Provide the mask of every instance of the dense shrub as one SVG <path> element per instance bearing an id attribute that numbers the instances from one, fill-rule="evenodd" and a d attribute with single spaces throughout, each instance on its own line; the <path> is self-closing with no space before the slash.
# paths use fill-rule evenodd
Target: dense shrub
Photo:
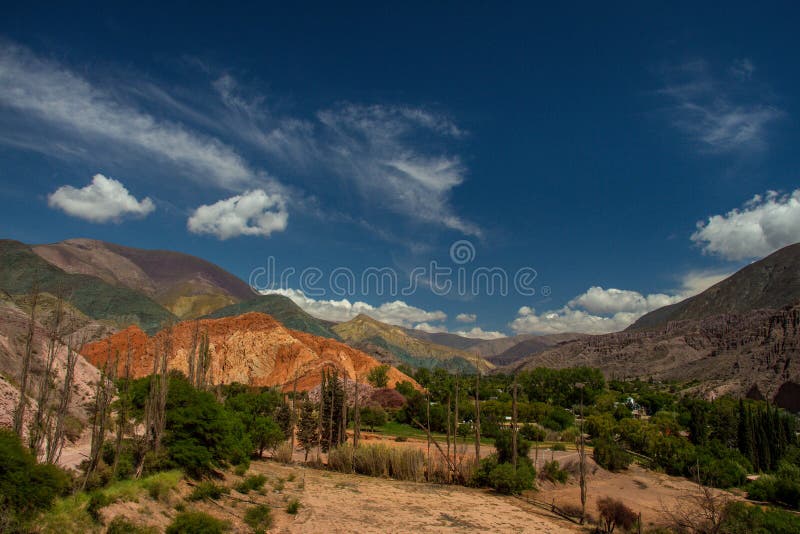
<path id="1" fill-rule="evenodd" d="M 594 445 L 593 458 L 599 465 L 610 471 L 618 471 L 627 468 L 632 460 L 631 455 L 625 451 L 622 447 L 610 438 L 600 438 L 594 441 Z"/>
<path id="2" fill-rule="evenodd" d="M 166 534 L 221 534 L 229 530 L 230 526 L 227 522 L 217 519 L 210 515 L 202 512 L 187 511 L 178 514 L 171 524 L 166 528 Z"/>
<path id="3" fill-rule="evenodd" d="M 746 504 L 742 502 L 731 502 L 725 510 L 725 517 L 722 523 L 720 531 L 726 534 L 794 534 L 800 531 L 800 517 L 795 514 L 774 508 L 763 508 Z"/>
<path id="4" fill-rule="evenodd" d="M 32 454 L 23 447 L 17 435 L 10 431 L 0 429 L 0 513 L 6 514 L 9 522 L 28 519 L 37 512 L 50 506 L 56 497 L 65 493 L 71 485 L 71 480 L 65 472 L 55 466 L 37 463 Z"/>
<path id="5" fill-rule="evenodd" d="M 747 485 L 748 497 L 755 500 L 773 502 L 794 509 L 800 509 L 800 470 L 797 466 L 784 461 L 780 465 L 777 471 L 774 475 L 762 475 L 756 480 Z"/>
<path id="6" fill-rule="evenodd" d="M 556 431 L 562 431 L 574 424 L 574 415 L 565 409 L 560 407 L 556 406 L 549 413 L 541 422 L 543 427 Z"/>
<path id="7" fill-rule="evenodd" d="M 398 390 L 385 388 L 375 390 L 371 393 L 369 398 L 371 402 L 385 409 L 394 411 L 400 409 L 405 405 L 406 401 L 405 397 Z"/>
<path id="8" fill-rule="evenodd" d="M 271 510 L 269 506 L 265 504 L 250 507 L 245 514 L 244 521 L 256 533 L 262 533 L 267 531 L 272 525 L 272 521 Z"/>
<path id="9" fill-rule="evenodd" d="M 508 494 L 516 494 L 534 487 L 535 470 L 526 463 L 520 463 L 515 471 L 513 464 L 509 463 L 501 463 L 491 470 L 488 477 L 490 486 L 499 493 Z"/>
<path id="10" fill-rule="evenodd" d="M 512 432 L 508 430 L 503 430 L 498 433 L 495 439 L 495 446 L 498 456 L 498 463 L 504 463 L 511 462 L 513 459 Z M 518 458 L 523 458 L 527 459 L 531 446 L 530 442 L 518 435 L 517 438 L 517 454 Z"/>

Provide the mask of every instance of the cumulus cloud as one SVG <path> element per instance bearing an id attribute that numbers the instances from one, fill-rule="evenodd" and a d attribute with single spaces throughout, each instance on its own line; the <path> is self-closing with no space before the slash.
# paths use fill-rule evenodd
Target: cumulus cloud
<path id="1" fill-rule="evenodd" d="M 95 174 L 92 179 L 91 183 L 81 189 L 68 185 L 62 186 L 48 196 L 48 206 L 59 209 L 72 216 L 99 223 L 118 221 L 127 216 L 138 217 L 143 217 L 155 210 L 155 206 L 151 199 L 146 197 L 138 201 L 126 188 L 122 183 L 112 178 L 108 178 L 101 174 Z"/>
<path id="2" fill-rule="evenodd" d="M 376 307 L 361 301 L 352 302 L 348 299 L 332 300 L 318 300 L 305 295 L 301 290 L 289 289 L 264 290 L 263 294 L 279 294 L 288 297 L 305 311 L 314 316 L 322 319 L 334 321 L 347 321 L 362 313 L 382 322 L 404 327 L 412 328 L 420 323 L 446 321 L 447 315 L 441 310 L 430 311 L 410 305 L 403 301 L 399 300 L 384 303 Z"/>
<path id="3" fill-rule="evenodd" d="M 667 82 L 659 92 L 672 99 L 674 104 L 670 110 L 672 122 L 696 141 L 700 150 L 714 152 L 729 152 L 739 150 L 756 150 L 765 148 L 767 143 L 768 126 L 784 116 L 784 111 L 763 101 L 763 91 L 745 84 L 753 75 L 755 67 L 750 60 L 737 60 L 729 70 L 730 77 L 715 77 L 706 61 L 694 61 L 665 70 Z"/>
<path id="4" fill-rule="evenodd" d="M 187 225 L 190 232 L 198 234 L 208 234 L 213 235 L 223 240 L 240 235 L 269 237 L 273 232 L 284 231 L 288 223 L 288 215 L 285 198 L 279 193 L 268 194 L 263 190 L 257 189 L 219 201 L 213 204 L 199 206 L 188 220 Z"/>
<path id="5" fill-rule="evenodd" d="M 524 306 L 519 309 L 516 317 L 509 326 L 516 333 L 550 334 L 572 332 L 598 334 L 623 330 L 643 315 L 661 307 L 679 302 L 700 292 L 728 277 L 731 273 L 694 271 L 684 276 L 680 288 L 670 293 L 657 293 L 644 295 L 636 291 L 594 286 L 571 300 L 562 308 L 539 313 L 532 307 Z"/>
<path id="6" fill-rule="evenodd" d="M 456 320 L 459 322 L 466 323 L 474 323 L 477 319 L 477 315 L 475 314 L 461 313 L 456 316 Z"/>
<path id="7" fill-rule="evenodd" d="M 476 339 L 498 339 L 502 338 L 507 337 L 504 333 L 497 331 L 486 331 L 479 327 L 474 327 L 469 330 L 460 330 L 452 332 L 453 333 L 465 337 Z"/>
<path id="8" fill-rule="evenodd" d="M 700 245 L 705 253 L 718 255 L 730 260 L 742 260 L 766 256 L 781 247 L 800 241 L 800 188 L 789 194 L 782 195 L 770 190 L 764 195 L 756 195 L 740 209 L 734 209 L 723 215 L 715 215 L 698 223 L 697 229 L 691 236 L 692 241 Z"/>
<path id="9" fill-rule="evenodd" d="M 25 48 L 0 41 L 0 104 L 22 113 L 43 123 L 61 128 L 65 136 L 80 135 L 81 144 L 98 140 L 137 150 L 149 156 L 171 164 L 199 181 L 210 182 L 228 189 L 235 189 L 267 178 L 263 172 L 254 170 L 234 149 L 217 139 L 194 131 L 181 124 L 159 119 L 118 98 L 115 94 L 98 88 L 81 76 L 55 62 L 40 58 Z M 84 151 L 84 158 L 97 156 Z M 26 145 L 33 149 L 33 142 Z M 40 140 L 39 146 L 47 146 Z M 17 144 L 26 142 L 17 140 Z"/>

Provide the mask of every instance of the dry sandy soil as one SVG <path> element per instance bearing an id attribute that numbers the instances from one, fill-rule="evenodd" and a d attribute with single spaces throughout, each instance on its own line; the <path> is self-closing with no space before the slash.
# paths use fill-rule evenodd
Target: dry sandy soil
<path id="1" fill-rule="evenodd" d="M 295 466 L 285 466 L 271 461 L 253 462 L 249 474 L 260 473 L 268 477 L 264 495 L 253 492 L 243 495 L 235 491 L 215 502 L 188 503 L 185 507 L 201 510 L 230 521 L 233 532 L 252 532 L 241 520 L 247 509 L 254 504 L 267 503 L 272 506 L 274 521 L 271 532 L 301 533 L 374 532 L 498 532 L 567 533 L 576 531 L 576 526 L 557 517 L 551 517 L 519 499 L 495 495 L 488 491 L 461 487 L 406 482 L 337 473 Z M 120 514 L 138 523 L 156 526 L 162 531 L 177 513 L 174 507 L 191 489 L 182 481 L 178 495 L 173 494 L 167 502 L 156 503 L 148 499 L 138 502 L 116 503 L 102 510 L 106 521 Z M 295 497 L 302 505 L 297 515 L 289 515 L 285 510 L 286 504 Z M 229 474 L 224 484 L 234 486 L 239 478 Z"/>

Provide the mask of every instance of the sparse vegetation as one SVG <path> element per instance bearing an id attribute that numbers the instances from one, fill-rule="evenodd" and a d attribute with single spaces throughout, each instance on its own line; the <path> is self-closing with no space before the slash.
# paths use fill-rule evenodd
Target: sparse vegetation
<path id="1" fill-rule="evenodd" d="M 252 475 L 247 477 L 238 484 L 235 489 L 239 492 L 245 494 L 249 493 L 251 491 L 260 491 L 263 487 L 267 480 L 266 476 L 259 474 L 257 475 Z"/>
<path id="2" fill-rule="evenodd" d="M 272 518 L 271 509 L 266 503 L 249 508 L 245 514 L 244 521 L 255 533 L 264 533 L 271 527 L 273 519 Z"/>
<path id="3" fill-rule="evenodd" d="M 224 486 L 217 484 L 212 481 L 202 481 L 196 485 L 190 494 L 186 499 L 190 501 L 211 500 L 216 500 L 230 492 L 230 489 Z"/>
<path id="4" fill-rule="evenodd" d="M 230 530 L 230 525 L 226 522 L 218 519 L 206 513 L 195 511 L 187 511 L 178 514 L 171 524 L 166 528 L 166 534 L 221 534 Z"/>
<path id="5" fill-rule="evenodd" d="M 301 504 L 299 500 L 295 499 L 291 499 L 287 505 L 286 510 L 288 514 L 292 515 L 296 515 L 299 511 Z"/>

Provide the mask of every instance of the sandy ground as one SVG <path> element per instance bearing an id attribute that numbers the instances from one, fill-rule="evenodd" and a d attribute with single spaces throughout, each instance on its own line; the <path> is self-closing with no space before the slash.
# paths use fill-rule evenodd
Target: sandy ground
<path id="1" fill-rule="evenodd" d="M 567 533 L 576 531 L 576 526 L 557 517 L 552 517 L 519 499 L 497 495 L 485 490 L 398 481 L 330 472 L 297 466 L 285 466 L 268 460 L 252 463 L 249 474 L 259 473 L 267 476 L 268 481 L 262 494 L 252 492 L 244 496 L 235 491 L 215 502 L 183 503 L 186 508 L 204 511 L 231 522 L 232 532 L 252 532 L 242 521 L 247 509 L 256 504 L 267 503 L 272 507 L 274 522 L 270 532 L 293 533 L 333 533 L 434 532 Z M 192 489 L 182 482 L 179 490 L 164 501 L 156 502 L 146 498 L 138 502 L 115 503 L 103 510 L 102 514 L 106 522 L 121 514 L 137 523 L 157 526 L 161 532 L 177 513 L 175 508 Z M 284 510 L 291 499 L 298 499 L 302 507 L 297 515 L 290 515 Z M 229 474 L 223 483 L 232 487 L 241 478 Z"/>

